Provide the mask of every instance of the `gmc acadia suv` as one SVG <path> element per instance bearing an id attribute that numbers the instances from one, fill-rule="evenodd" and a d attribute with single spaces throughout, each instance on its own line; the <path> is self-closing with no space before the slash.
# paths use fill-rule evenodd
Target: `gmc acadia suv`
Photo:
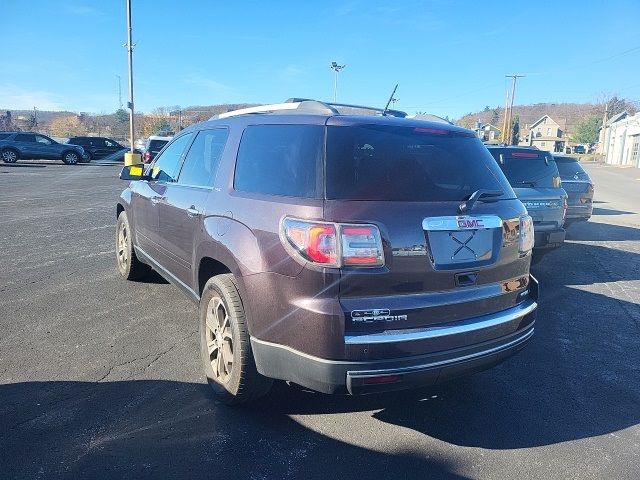
<path id="1" fill-rule="evenodd" d="M 267 392 L 274 379 L 287 380 L 324 393 L 365 393 L 425 386 L 492 366 L 521 349 L 533 335 L 539 286 L 529 272 L 534 237 L 532 221 L 498 166 L 473 132 L 448 124 L 406 119 L 402 112 L 372 109 L 377 115 L 342 115 L 342 105 L 293 99 L 283 104 L 250 108 L 224 114 L 180 132 L 149 165 L 124 166 L 120 178 L 131 181 L 117 202 L 117 267 L 125 279 L 140 279 L 152 267 L 199 304 L 201 354 L 208 381 L 222 401 L 237 403 L 253 399 Z"/>

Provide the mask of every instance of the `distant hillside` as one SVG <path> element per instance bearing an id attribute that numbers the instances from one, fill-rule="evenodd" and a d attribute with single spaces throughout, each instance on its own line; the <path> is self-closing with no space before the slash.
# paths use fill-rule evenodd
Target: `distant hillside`
<path id="1" fill-rule="evenodd" d="M 561 125 L 566 125 L 566 130 L 569 134 L 574 131 L 576 125 L 581 121 L 591 116 L 603 117 L 604 112 L 603 105 L 587 103 L 582 104 L 574 103 L 541 103 L 530 105 L 513 105 L 513 117 L 518 116 L 522 130 L 532 124 L 546 114 Z M 456 123 L 467 128 L 475 128 L 476 122 L 493 124 L 501 129 L 504 112 L 504 107 L 488 107 L 482 111 L 468 114 L 459 119 Z M 637 107 L 633 102 L 623 101 L 621 105 L 615 108 L 625 109 L 631 113 L 635 113 Z"/>

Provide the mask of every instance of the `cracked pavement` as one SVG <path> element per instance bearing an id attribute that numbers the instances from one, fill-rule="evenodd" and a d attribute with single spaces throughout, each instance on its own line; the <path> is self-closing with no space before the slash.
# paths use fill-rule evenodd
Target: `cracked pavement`
<path id="1" fill-rule="evenodd" d="M 0 441 L 0 478 L 8 478 L 347 478 L 540 478 L 640 478 L 640 171 L 593 165 L 586 166 L 596 183 L 595 214 L 591 222 L 570 227 L 565 246 L 547 255 L 533 271 L 541 283 L 542 296 L 534 340 L 522 353 L 493 369 L 428 391 L 368 397 L 329 397 L 281 384 L 260 404 L 244 409 L 229 408 L 213 402 L 198 360 L 197 306 L 157 275 L 143 283 L 124 283 L 115 269 L 115 198 L 125 185 L 116 178 L 120 167 L 103 161 L 72 167 L 53 162 L 27 161 L 0 166 Z"/>

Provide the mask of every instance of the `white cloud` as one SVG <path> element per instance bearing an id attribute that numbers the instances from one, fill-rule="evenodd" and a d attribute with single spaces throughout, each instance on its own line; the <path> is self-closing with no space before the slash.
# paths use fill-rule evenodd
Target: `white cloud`
<path id="1" fill-rule="evenodd" d="M 41 110 L 59 110 L 63 109 L 64 105 L 60 97 L 53 93 L 41 90 L 30 90 L 12 85 L 0 85 L 0 109 L 15 109 L 19 110 L 28 109 L 32 109 L 34 106 Z"/>

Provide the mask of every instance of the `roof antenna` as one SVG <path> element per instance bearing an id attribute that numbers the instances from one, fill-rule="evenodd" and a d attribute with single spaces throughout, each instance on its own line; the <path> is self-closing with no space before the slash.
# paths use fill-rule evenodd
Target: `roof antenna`
<path id="1" fill-rule="evenodd" d="M 382 116 L 386 116 L 386 113 L 390 104 L 394 97 L 394 95 L 398 87 L 398 84 L 396 84 L 390 97 L 383 111 L 382 112 Z"/>

